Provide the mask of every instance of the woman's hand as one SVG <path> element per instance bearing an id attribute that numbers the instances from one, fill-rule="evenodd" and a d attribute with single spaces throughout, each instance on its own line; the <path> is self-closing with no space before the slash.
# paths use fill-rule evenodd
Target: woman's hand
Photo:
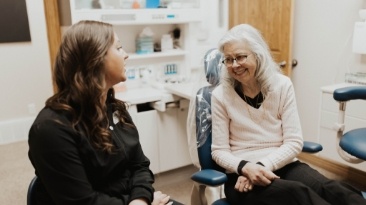
<path id="1" fill-rule="evenodd" d="M 242 176 L 239 176 L 235 185 L 235 189 L 240 192 L 247 192 L 251 190 L 252 190 L 253 186 L 253 185 L 250 180 L 246 177 Z"/>
<path id="2" fill-rule="evenodd" d="M 260 165 L 252 163 L 247 163 L 242 169 L 242 173 L 249 179 L 252 184 L 262 186 L 266 186 L 270 184 L 275 179 L 276 179 L 280 178 L 271 171 Z"/>
<path id="3" fill-rule="evenodd" d="M 163 205 L 167 204 L 168 205 L 172 205 L 173 203 L 174 202 L 170 202 L 168 203 L 169 199 L 170 201 L 170 196 L 167 195 L 162 193 L 161 191 L 157 191 L 155 192 L 154 193 L 154 199 L 152 203 L 152 205 Z"/>
<path id="4" fill-rule="evenodd" d="M 132 200 L 129 204 L 130 205 L 147 205 L 149 204 L 145 201 L 147 200 L 141 199 L 136 199 Z"/>

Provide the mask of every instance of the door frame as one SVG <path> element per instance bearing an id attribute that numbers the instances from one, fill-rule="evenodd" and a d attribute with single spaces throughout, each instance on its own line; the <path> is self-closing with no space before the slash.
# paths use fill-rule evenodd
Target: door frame
<path id="1" fill-rule="evenodd" d="M 53 73 L 53 67 L 55 63 L 55 59 L 58 51 L 58 49 L 61 43 L 61 35 L 60 22 L 58 6 L 58 1 L 56 0 L 45 0 L 43 1 L 44 5 L 44 9 L 46 22 L 49 50 L 49 54 L 51 66 L 51 73 Z M 53 79 L 52 81 L 54 93 L 57 91 L 57 88 Z"/>

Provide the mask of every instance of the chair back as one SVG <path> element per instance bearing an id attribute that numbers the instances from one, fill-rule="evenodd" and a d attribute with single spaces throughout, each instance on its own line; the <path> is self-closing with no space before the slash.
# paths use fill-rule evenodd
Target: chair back
<path id="1" fill-rule="evenodd" d="M 212 135 L 211 105 L 211 95 L 213 90 L 219 83 L 220 78 L 222 54 L 216 49 L 211 49 L 206 52 L 204 59 L 204 67 L 205 71 L 206 79 L 209 85 L 201 88 L 197 92 L 195 101 L 196 131 L 197 145 L 198 157 L 201 169 L 213 169 L 223 171 L 223 168 L 219 167 L 212 159 L 211 153 Z"/>
<path id="2" fill-rule="evenodd" d="M 35 199 L 35 188 L 38 181 L 38 177 L 36 175 L 31 181 L 28 188 L 27 197 L 27 205 L 36 205 L 37 203 Z"/>

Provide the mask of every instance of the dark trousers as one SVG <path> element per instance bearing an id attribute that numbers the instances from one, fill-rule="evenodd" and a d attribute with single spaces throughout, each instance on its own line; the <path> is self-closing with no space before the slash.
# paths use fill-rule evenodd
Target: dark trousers
<path id="1" fill-rule="evenodd" d="M 366 201 L 362 196 L 361 192 L 353 187 L 345 183 L 329 179 L 324 176 L 306 164 L 299 161 L 296 161 L 274 172 L 276 175 L 280 176 L 280 179 L 276 179 L 269 185 L 265 187 L 259 186 L 255 186 L 250 192 L 238 192 L 234 187 L 238 177 L 238 174 L 228 174 L 228 180 L 225 185 L 225 194 L 228 201 L 233 205 L 253 204 L 258 205 L 366 205 Z"/>

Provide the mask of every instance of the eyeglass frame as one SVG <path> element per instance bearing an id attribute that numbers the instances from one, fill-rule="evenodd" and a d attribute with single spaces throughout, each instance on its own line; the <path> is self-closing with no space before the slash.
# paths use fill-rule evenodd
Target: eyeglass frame
<path id="1" fill-rule="evenodd" d="M 240 64 L 244 64 L 247 60 L 248 58 L 252 53 L 248 54 L 239 55 L 236 57 L 231 59 L 232 61 L 233 62 L 229 65 L 228 65 L 224 62 L 229 59 L 227 58 L 226 58 L 220 62 L 223 64 L 227 67 L 230 67 L 234 65 L 234 62 L 237 62 L 235 63 L 242 65 Z M 238 62 L 237 58 L 239 57 L 244 57 L 243 60 L 240 60 L 244 62 Z"/>

